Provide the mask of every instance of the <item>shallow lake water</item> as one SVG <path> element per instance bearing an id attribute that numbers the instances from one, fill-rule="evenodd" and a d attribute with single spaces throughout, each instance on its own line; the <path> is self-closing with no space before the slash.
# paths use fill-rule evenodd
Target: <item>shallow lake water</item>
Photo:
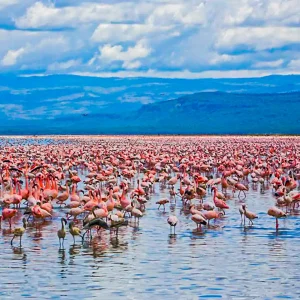
<path id="1" fill-rule="evenodd" d="M 18 240 L 12 248 L 10 241 L 12 236 L 7 222 L 3 222 L 0 234 L 0 299 L 19 299 L 23 298 L 40 299 L 216 299 L 300 299 L 299 281 L 300 277 L 300 262 L 299 258 L 300 242 L 300 218 L 297 212 L 279 221 L 280 229 L 275 231 L 275 219 L 267 215 L 268 208 L 274 205 L 275 201 L 271 186 L 262 193 L 259 186 L 253 186 L 250 182 L 245 202 L 250 210 L 259 214 L 252 227 L 242 225 L 238 209 L 241 203 L 236 194 L 228 203 L 230 207 L 225 216 L 212 223 L 209 228 L 204 227 L 198 232 L 190 214 L 183 210 L 181 201 L 178 197 L 166 206 L 166 211 L 158 210 L 155 202 L 160 198 L 169 196 L 169 188 L 161 188 L 157 182 L 145 213 L 138 226 L 131 220 L 129 226 L 120 228 L 118 239 L 111 231 L 103 231 L 90 242 L 81 243 L 79 237 L 74 246 L 72 236 L 68 233 L 64 245 L 64 249 L 60 249 L 56 232 L 61 226 L 60 219 L 67 210 L 56 206 L 52 221 L 45 222 L 37 229 L 33 226 L 29 227 L 23 237 L 22 248 L 18 247 Z M 170 213 L 175 214 L 179 220 L 175 235 L 171 235 L 167 219 Z M 21 224 L 23 211 L 21 207 L 13 224 Z M 208 193 L 206 199 L 212 200 L 212 194 Z"/>

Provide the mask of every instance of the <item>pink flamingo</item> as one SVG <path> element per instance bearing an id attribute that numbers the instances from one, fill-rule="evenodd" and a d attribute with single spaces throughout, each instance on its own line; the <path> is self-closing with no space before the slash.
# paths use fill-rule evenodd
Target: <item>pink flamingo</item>
<path id="1" fill-rule="evenodd" d="M 209 226 L 209 222 L 210 220 L 220 218 L 223 214 L 219 212 L 219 213 L 213 210 L 209 210 L 211 211 L 207 211 L 203 212 L 203 215 L 207 220 L 208 225 L 207 223 L 208 227 Z"/>
<path id="2" fill-rule="evenodd" d="M 235 185 L 235 189 L 239 190 L 238 197 L 239 197 L 241 192 L 243 192 L 246 199 L 246 193 L 244 192 L 249 190 L 248 187 L 247 187 L 244 185 L 240 183 L 236 183 Z"/>
<path id="3" fill-rule="evenodd" d="M 2 211 L 2 220 L 7 220 L 8 218 L 9 223 L 10 228 L 11 226 L 12 218 L 16 215 L 17 211 L 16 209 L 10 209 L 5 207 Z"/>
<path id="4" fill-rule="evenodd" d="M 229 207 L 226 202 L 222 200 L 217 198 L 217 189 L 218 188 L 214 187 L 212 189 L 214 192 L 213 200 L 216 207 L 220 209 L 224 214 L 225 216 L 225 212 L 224 209 L 229 209 Z"/>
<path id="5" fill-rule="evenodd" d="M 268 215 L 269 215 L 276 218 L 276 230 L 278 230 L 279 226 L 278 219 L 281 218 L 286 217 L 286 213 L 285 213 L 280 209 L 276 207 L 271 207 L 268 211 Z"/>
<path id="6" fill-rule="evenodd" d="M 197 226 L 197 231 L 200 227 L 201 230 L 201 225 L 206 225 L 207 223 L 206 217 L 205 219 L 202 215 L 197 214 L 193 214 L 195 215 L 192 215 L 191 219 L 195 222 Z"/>
<path id="7" fill-rule="evenodd" d="M 175 228 L 178 222 L 178 221 L 177 217 L 173 215 L 174 216 L 169 216 L 167 220 L 167 221 L 170 226 L 170 233 L 172 233 L 172 226 L 174 229 L 174 235 L 175 233 Z"/>

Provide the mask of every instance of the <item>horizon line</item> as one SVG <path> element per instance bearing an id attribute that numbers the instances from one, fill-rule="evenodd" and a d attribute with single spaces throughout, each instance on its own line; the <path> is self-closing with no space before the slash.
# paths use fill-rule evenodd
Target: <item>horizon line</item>
<path id="1" fill-rule="evenodd" d="M 192 72 L 188 70 L 178 71 L 163 71 L 149 70 L 144 72 L 136 71 L 131 72 L 127 71 L 107 72 L 81 72 L 59 73 L 42 73 L 20 74 L 12 74 L 18 77 L 39 77 L 62 76 L 72 76 L 85 77 L 104 78 L 108 78 L 112 79 L 115 78 L 119 79 L 120 78 L 124 79 L 129 78 L 133 79 L 146 78 L 173 79 L 184 79 L 188 80 L 207 79 L 239 79 L 262 78 L 272 76 L 299 76 L 300 72 L 295 71 L 289 72 L 286 71 L 272 72 L 264 70 L 240 70 L 218 71 L 212 71 Z"/>

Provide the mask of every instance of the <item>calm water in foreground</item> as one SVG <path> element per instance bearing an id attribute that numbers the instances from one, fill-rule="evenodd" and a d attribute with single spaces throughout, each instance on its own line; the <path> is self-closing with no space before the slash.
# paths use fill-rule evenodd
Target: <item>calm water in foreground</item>
<path id="1" fill-rule="evenodd" d="M 212 224 L 211 228 L 206 228 L 201 232 L 197 232 L 189 214 L 184 212 L 179 198 L 166 207 L 166 212 L 158 211 L 155 202 L 164 196 L 169 197 L 169 188 L 161 189 L 156 183 L 154 193 L 138 228 L 132 223 L 128 228 L 121 228 L 117 240 L 112 232 L 104 231 L 90 243 L 81 244 L 80 239 L 74 247 L 72 238 L 68 233 L 63 250 L 59 250 L 59 245 L 56 233 L 60 226 L 60 218 L 66 210 L 56 207 L 53 220 L 43 224 L 38 231 L 33 227 L 29 227 L 23 237 L 22 248 L 10 246 L 11 233 L 6 222 L 2 227 L 0 237 L 0 299 L 38 298 L 43 299 L 172 299 L 289 299 L 300 299 L 299 281 L 300 277 L 300 262 L 299 258 L 300 240 L 300 217 L 295 214 L 279 220 L 280 230 L 275 232 L 275 220 L 266 214 L 269 207 L 274 205 L 275 201 L 271 188 L 262 193 L 250 183 L 246 201 L 250 210 L 257 213 L 259 218 L 254 221 L 254 226 L 245 228 L 241 225 L 238 208 L 242 202 L 236 197 L 228 201 L 230 208 L 225 217 Z M 170 235 L 166 220 L 171 211 L 177 215 L 180 223 L 177 227 L 176 235 Z M 23 210 L 18 215 L 20 225 Z M 212 199 L 210 192 L 206 198 Z"/>

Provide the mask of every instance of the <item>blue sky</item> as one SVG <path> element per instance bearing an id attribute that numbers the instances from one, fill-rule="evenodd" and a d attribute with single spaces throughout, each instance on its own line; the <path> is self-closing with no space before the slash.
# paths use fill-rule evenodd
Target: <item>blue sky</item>
<path id="1" fill-rule="evenodd" d="M 273 74 L 299 74 L 300 64 L 300 9 L 299 0 L 208 0 L 204 1 L 192 0 L 158 0 L 144 1 L 140 0 L 124 1 L 112 0 L 108 1 L 60 0 L 55 1 L 13 0 L 0 0 L 0 69 L 2 73 L 43 74 L 76 74 L 108 77 L 112 76 L 127 77 L 131 76 L 185 78 L 220 77 L 252 77 Z"/>

